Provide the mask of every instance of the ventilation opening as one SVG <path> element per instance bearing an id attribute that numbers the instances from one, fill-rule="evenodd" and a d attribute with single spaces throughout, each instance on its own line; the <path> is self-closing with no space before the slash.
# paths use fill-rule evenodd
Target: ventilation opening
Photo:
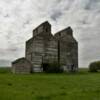
<path id="1" fill-rule="evenodd" d="M 48 28 L 46 28 L 46 32 L 48 32 Z"/>

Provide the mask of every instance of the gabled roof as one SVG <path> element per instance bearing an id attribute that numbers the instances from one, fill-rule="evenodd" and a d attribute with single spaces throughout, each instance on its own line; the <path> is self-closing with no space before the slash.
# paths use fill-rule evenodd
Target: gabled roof
<path id="1" fill-rule="evenodd" d="M 40 27 L 41 26 L 48 25 L 52 26 L 51 25 L 48 21 L 46 21 L 42 23 L 36 27 L 33 31 L 34 31 Z"/>
<path id="2" fill-rule="evenodd" d="M 22 58 L 16 59 L 16 60 L 11 63 L 13 64 L 20 62 L 18 61 L 23 61 L 27 59 L 23 57 Z"/>
<path id="3" fill-rule="evenodd" d="M 60 31 L 57 32 L 57 34 L 56 32 L 54 36 L 59 35 L 61 35 L 61 33 L 66 32 L 67 33 L 68 31 L 71 35 L 73 32 L 73 31 L 71 27 L 70 26 Z"/>

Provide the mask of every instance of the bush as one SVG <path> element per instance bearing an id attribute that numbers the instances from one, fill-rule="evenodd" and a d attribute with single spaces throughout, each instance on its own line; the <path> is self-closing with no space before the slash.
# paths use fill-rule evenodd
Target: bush
<path id="1" fill-rule="evenodd" d="M 63 69 L 56 63 L 43 63 L 42 66 L 44 72 L 51 73 L 59 73 L 63 72 Z"/>
<path id="2" fill-rule="evenodd" d="M 91 63 L 90 63 L 89 67 L 89 71 L 92 72 L 98 72 L 96 71 L 100 70 L 100 61 L 96 61 Z"/>

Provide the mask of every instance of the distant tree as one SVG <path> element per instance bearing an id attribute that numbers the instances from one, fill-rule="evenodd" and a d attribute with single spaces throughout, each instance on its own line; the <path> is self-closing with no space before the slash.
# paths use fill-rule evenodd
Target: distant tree
<path id="1" fill-rule="evenodd" d="M 92 72 L 98 72 L 96 71 L 100 70 L 100 61 L 96 61 L 91 63 L 90 63 L 89 67 L 89 71 Z"/>

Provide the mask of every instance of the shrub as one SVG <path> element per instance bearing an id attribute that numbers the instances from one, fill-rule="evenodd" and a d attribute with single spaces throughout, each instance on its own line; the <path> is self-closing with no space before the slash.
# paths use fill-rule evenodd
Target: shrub
<path id="1" fill-rule="evenodd" d="M 92 72 L 98 72 L 96 71 L 100 70 L 100 61 L 96 61 L 91 63 L 90 63 L 89 67 L 89 71 Z"/>
<path id="2" fill-rule="evenodd" d="M 44 72 L 51 73 L 59 73 L 63 72 L 63 69 L 57 64 L 59 63 L 43 63 L 42 66 Z"/>

